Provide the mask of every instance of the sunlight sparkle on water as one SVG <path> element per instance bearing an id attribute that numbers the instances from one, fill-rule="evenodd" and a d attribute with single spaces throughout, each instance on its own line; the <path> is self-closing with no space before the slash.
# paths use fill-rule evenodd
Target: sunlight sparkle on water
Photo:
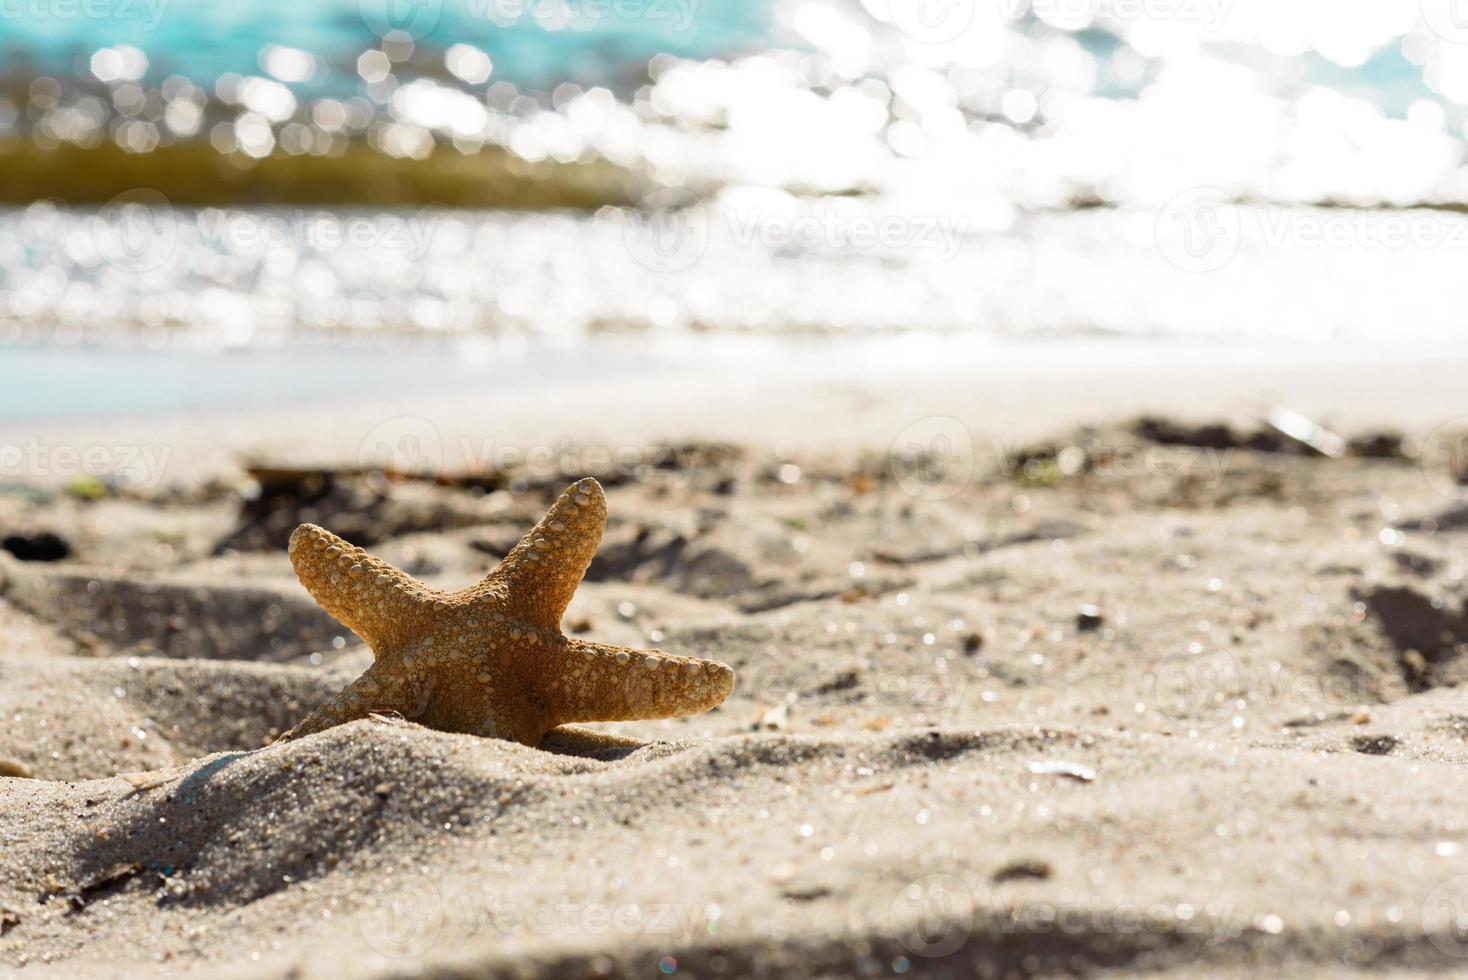
<path id="1" fill-rule="evenodd" d="M 1373 240 L 1383 216 L 1317 208 L 1317 204 L 1414 205 L 1468 198 L 1462 137 L 1468 114 L 1468 45 L 1450 44 L 1423 21 L 1416 3 L 1250 0 L 1181 5 L 1197 16 L 1127 16 L 1148 5 L 1102 3 L 981 4 L 958 37 L 919 37 L 887 1 L 783 0 L 764 49 L 735 45 L 723 59 L 655 55 L 620 85 L 564 81 L 540 91 L 504 76 L 502 55 L 461 39 L 440 48 L 396 37 L 341 57 L 272 43 L 258 49 L 258 67 L 208 78 L 162 77 L 154 53 L 124 43 L 86 48 L 79 77 L 42 76 L 0 93 L 0 138 L 93 148 L 108 140 L 134 154 L 202 140 L 243 166 L 270 156 L 340 157 L 355 143 L 432 167 L 440 155 L 500 150 L 512 160 L 547 167 L 606 160 L 653 184 L 690 191 L 705 241 L 675 277 L 628 246 L 632 214 L 608 208 L 594 215 L 439 212 L 313 215 L 281 209 L 177 210 L 165 216 L 171 249 L 144 269 L 108 264 L 95 242 L 95 213 L 37 205 L 8 214 L 0 230 L 0 328 L 194 330 L 239 343 L 319 331 L 579 335 L 624 330 L 1065 332 L 1375 336 L 1401 322 L 1430 337 L 1456 329 L 1452 311 L 1431 297 L 1458 273 L 1453 247 L 1321 248 L 1299 242 L 1298 227 L 1334 229 L 1356 244 Z M 1241 205 L 1237 257 L 1204 278 L 1171 267 L 1158 252 L 1155 208 L 1193 188 L 1216 188 Z M 1402 219 L 1455 242 L 1457 217 L 1411 210 Z M 1400 285 L 1392 297 L 1366 296 L 1352 285 L 1369 270 Z M 1344 70 L 1368 64 L 1390 84 L 1340 84 Z M 324 224 L 365 233 L 354 245 L 321 235 Z"/>

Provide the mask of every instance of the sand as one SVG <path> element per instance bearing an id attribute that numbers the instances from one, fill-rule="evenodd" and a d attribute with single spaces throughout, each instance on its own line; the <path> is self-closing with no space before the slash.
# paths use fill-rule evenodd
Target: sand
<path id="1" fill-rule="evenodd" d="M 1262 427 L 1232 381 L 1195 385 L 1191 396 L 1046 405 L 1024 426 L 1013 397 L 948 401 L 979 450 L 920 461 L 913 450 L 949 430 L 910 404 L 871 384 L 822 383 L 806 402 L 849 403 L 860 425 L 802 414 L 783 432 L 744 421 L 641 415 L 635 470 L 574 456 L 608 487 L 608 536 L 565 621 L 569 634 L 725 660 L 739 672 L 733 696 L 697 718 L 592 727 L 624 738 L 616 748 L 568 730 L 537 750 L 374 717 L 279 747 L 269 741 L 371 660 L 293 581 L 281 537 L 300 520 L 328 525 L 437 586 L 473 583 L 539 514 L 563 481 L 562 473 L 440 470 L 444 479 L 381 481 L 353 470 L 357 445 L 381 416 L 336 410 L 337 428 L 252 430 L 183 461 L 156 483 L 93 493 L 37 474 L 0 494 L 5 533 L 58 533 L 72 548 L 63 562 L 0 560 L 0 914 L 0 977 L 185 976 L 270 977 L 1067 975 L 1139 970 L 1184 977 L 1459 972 L 1467 966 L 1468 714 L 1463 504 L 1417 446 L 1458 396 L 1426 365 L 1380 384 L 1412 395 L 1362 404 L 1340 387 L 1334 417 L 1356 453 L 1327 460 Z M 517 424 L 575 431 L 564 404 L 521 399 Z M 1332 372 L 1294 376 L 1295 405 L 1318 412 Z M 439 430 L 501 433 L 464 404 Z"/>

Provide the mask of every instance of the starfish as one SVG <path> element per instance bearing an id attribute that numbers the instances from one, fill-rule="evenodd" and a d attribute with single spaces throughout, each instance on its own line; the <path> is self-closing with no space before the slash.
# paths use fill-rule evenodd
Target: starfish
<path id="1" fill-rule="evenodd" d="M 564 491 L 545 516 L 476 587 L 452 593 L 438 591 L 318 526 L 303 524 L 292 533 L 287 551 L 300 581 L 325 610 L 363 639 L 373 651 L 374 663 L 358 678 L 280 737 L 291 740 L 376 713 L 395 713 L 434 729 L 508 739 L 536 747 L 553 728 L 567 723 L 667 718 L 703 712 L 721 703 L 732 690 L 734 672 L 726 664 L 566 638 L 559 622 L 597 549 L 606 523 L 605 497 L 597 480 L 586 478 Z"/>

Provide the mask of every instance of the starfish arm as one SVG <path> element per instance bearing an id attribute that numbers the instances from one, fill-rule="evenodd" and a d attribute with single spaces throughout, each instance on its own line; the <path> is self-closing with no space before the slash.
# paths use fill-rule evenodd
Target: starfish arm
<path id="1" fill-rule="evenodd" d="M 412 577 L 318 526 L 303 523 L 291 535 L 288 551 L 296 575 L 315 600 L 331 615 L 362 638 L 379 656 L 384 650 L 428 627 L 433 615 L 434 591 Z"/>
<path id="2" fill-rule="evenodd" d="M 422 712 L 421 693 L 414 685 L 395 682 L 391 674 L 378 661 L 358 678 L 279 737 L 276 741 L 287 741 L 366 717 L 373 713 L 395 712 L 410 718 Z"/>
<path id="3" fill-rule="evenodd" d="M 552 629 L 557 627 L 599 545 L 605 525 L 606 505 L 603 491 L 596 479 L 584 478 L 563 492 L 544 517 L 505 557 L 483 582 L 472 591 L 479 594 L 491 593 L 507 596 L 515 614 L 527 624 Z"/>
<path id="4" fill-rule="evenodd" d="M 721 704 L 733 689 L 734 671 L 724 663 L 570 639 L 559 654 L 549 658 L 545 697 L 556 725 L 579 722 L 617 721 L 676 717 L 700 713 Z"/>

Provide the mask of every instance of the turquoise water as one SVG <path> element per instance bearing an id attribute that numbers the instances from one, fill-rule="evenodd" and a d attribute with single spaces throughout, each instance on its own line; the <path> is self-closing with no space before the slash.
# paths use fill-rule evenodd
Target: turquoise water
<path id="1" fill-rule="evenodd" d="M 427 51 L 441 51 L 459 42 L 483 49 L 494 61 L 493 77 L 525 87 L 547 87 L 571 78 L 582 84 L 618 85 L 639 78 L 648 59 L 660 52 L 701 59 L 767 47 L 772 33 L 769 0 L 357 0 L 252 0 L 86 0 L 109 14 L 105 19 L 63 15 L 76 4 L 27 3 L 23 17 L 0 16 L 0 75 L 19 77 L 43 72 L 61 76 L 84 74 L 91 53 L 106 46 L 131 45 L 150 59 L 145 81 L 157 82 L 174 73 L 206 85 L 225 73 L 260 74 L 260 51 L 272 44 L 303 50 L 316 57 L 316 70 L 303 89 L 332 93 L 354 90 L 360 83 L 355 67 L 357 56 L 396 31 Z"/>
<path id="2" fill-rule="evenodd" d="M 439 53 L 458 43 L 486 51 L 493 61 L 492 80 L 510 81 L 522 88 L 549 89 L 563 80 L 624 90 L 643 81 L 648 60 L 661 53 L 702 61 L 790 45 L 793 38 L 776 27 L 775 0 L 315 0 L 307 3 L 284 0 L 77 0 L 73 3 L 18 0 L 0 12 L 0 78 L 23 79 L 46 73 L 62 78 L 87 75 L 90 54 L 106 46 L 131 45 L 147 55 L 146 84 L 177 74 L 206 87 L 224 74 L 256 75 L 262 72 L 262 51 L 276 45 L 306 51 L 316 60 L 308 78 L 293 82 L 299 93 L 349 95 L 362 87 L 355 61 L 387 37 L 414 41 L 405 69 L 441 73 Z M 1312 52 L 1277 59 L 1253 43 L 1216 45 L 1213 55 L 1268 70 L 1286 89 L 1322 85 L 1375 102 L 1392 115 L 1401 115 L 1413 101 L 1434 96 L 1422 80 L 1422 68 L 1388 45 L 1359 64 L 1345 69 Z M 1098 26 L 1077 35 L 1083 48 L 1104 60 L 1125 44 L 1116 33 Z M 1125 84 L 1111 78 L 1097 92 L 1111 98 L 1134 96 L 1147 79 Z M 105 16 L 81 16 L 78 10 L 97 10 Z"/>

